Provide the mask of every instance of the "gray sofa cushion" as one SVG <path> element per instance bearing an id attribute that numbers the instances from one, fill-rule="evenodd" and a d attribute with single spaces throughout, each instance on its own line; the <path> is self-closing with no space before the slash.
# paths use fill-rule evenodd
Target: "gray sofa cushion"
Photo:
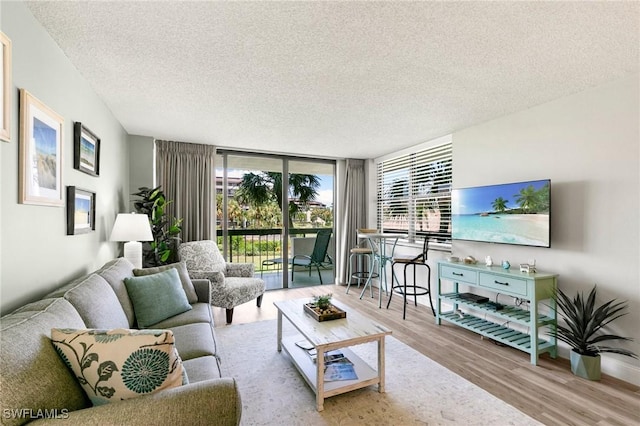
<path id="1" fill-rule="evenodd" d="M 213 356 L 204 356 L 188 360 L 183 360 L 183 365 L 186 371 L 190 381 L 190 383 L 194 383 L 222 377 L 219 361 L 217 357 Z"/>
<path id="2" fill-rule="evenodd" d="M 202 323 L 213 324 L 212 315 L 210 305 L 203 303 L 196 303 L 192 305 L 192 310 L 187 311 L 151 325 L 147 328 L 162 329 L 170 328 L 193 323 Z"/>
<path id="3" fill-rule="evenodd" d="M 113 289 L 127 317 L 129 323 L 129 327 L 133 327 L 135 323 L 135 316 L 132 303 L 128 295 L 124 281 L 125 278 L 133 276 L 134 264 L 123 258 L 118 258 L 106 263 L 103 267 L 96 271 L 96 273 L 105 279 Z"/>
<path id="4" fill-rule="evenodd" d="M 209 324 L 201 323 L 195 323 L 171 328 L 174 334 L 175 340 L 175 345 L 178 352 L 183 360 L 187 360 L 203 356 L 212 355 L 216 355 L 216 347 L 213 328 Z"/>
<path id="5" fill-rule="evenodd" d="M 138 269 L 134 269 L 133 272 L 135 276 L 143 276 L 150 275 L 165 271 L 172 268 L 177 270 L 180 278 L 181 283 L 190 304 L 198 302 L 198 296 L 195 289 L 188 272 L 186 268 L 186 264 L 183 262 L 178 262 L 176 263 L 148 268 Z"/>
<path id="6" fill-rule="evenodd" d="M 115 293 L 110 285 L 99 275 L 94 274 L 87 276 L 83 281 L 76 282 L 76 286 L 66 291 L 63 297 L 71 303 L 76 309 L 84 321 L 88 328 L 108 329 L 117 328 L 129 328 L 129 324 L 128 319 Z"/>
<path id="7" fill-rule="evenodd" d="M 72 305 L 65 299 L 57 298 L 37 302 L 41 310 L 30 310 L 26 307 L 0 319 L 0 389 L 2 389 L 2 410 L 18 410 L 22 409 L 43 410 L 76 410 L 91 406 L 83 391 L 62 360 L 57 354 L 50 340 L 50 329 L 63 327 L 86 328 L 84 322 Z M 28 418 L 2 417 L 2 424 L 18 425 L 28 422 Z"/>

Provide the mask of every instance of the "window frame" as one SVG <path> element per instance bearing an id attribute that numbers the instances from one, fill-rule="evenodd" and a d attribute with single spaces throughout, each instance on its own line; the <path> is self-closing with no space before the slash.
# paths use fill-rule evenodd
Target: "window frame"
<path id="1" fill-rule="evenodd" d="M 377 227 L 382 232 L 400 232 L 408 234 L 407 242 L 415 243 L 428 236 L 433 242 L 430 247 L 447 251 L 451 251 L 451 192 L 453 180 L 453 157 L 451 136 L 447 136 L 403 151 L 380 158 L 375 160 L 376 174 L 376 191 Z M 397 223 L 406 222 L 395 228 L 390 222 L 389 210 L 394 203 L 400 212 L 395 219 Z M 426 209 L 435 213 L 425 216 L 422 212 Z M 436 219 L 438 230 L 433 230 Z"/>

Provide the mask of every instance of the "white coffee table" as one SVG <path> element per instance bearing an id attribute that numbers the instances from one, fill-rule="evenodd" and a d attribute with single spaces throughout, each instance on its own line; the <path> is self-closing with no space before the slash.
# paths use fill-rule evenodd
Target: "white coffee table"
<path id="1" fill-rule="evenodd" d="M 347 312 L 347 318 L 319 322 L 304 312 L 303 305 L 312 299 L 295 299 L 274 302 L 278 311 L 277 332 L 277 348 L 279 353 L 284 348 L 303 377 L 316 394 L 317 411 L 322 411 L 325 398 L 368 386 L 377 384 L 379 392 L 384 393 L 385 375 L 385 337 L 393 332 L 354 310 L 335 301 L 331 303 Z M 338 349 L 353 363 L 358 378 L 354 380 L 324 381 L 324 353 Z M 370 366 L 346 347 L 376 341 L 378 345 L 378 362 L 377 369 Z M 304 338 L 317 350 L 317 361 L 314 363 L 306 351 L 295 344 Z M 283 315 L 300 333 L 283 339 L 282 332 Z"/>

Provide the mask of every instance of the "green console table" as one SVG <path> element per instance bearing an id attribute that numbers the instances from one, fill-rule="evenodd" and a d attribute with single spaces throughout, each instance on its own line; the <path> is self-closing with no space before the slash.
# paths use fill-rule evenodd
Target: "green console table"
<path id="1" fill-rule="evenodd" d="M 557 340 L 550 336 L 539 336 L 539 329 L 556 323 L 557 317 L 553 298 L 557 288 L 557 275 L 543 272 L 527 273 L 512 269 L 506 270 L 501 267 L 439 261 L 436 312 L 436 322 L 439 326 L 443 320 L 452 323 L 528 353 L 532 364 L 537 365 L 538 355 L 549 351 L 551 358 L 557 357 Z M 471 301 L 460 296 L 459 285 L 470 286 L 465 292 L 474 293 L 477 289 L 483 293 L 500 294 L 528 301 L 529 310 L 506 303 L 500 311 L 490 304 Z M 443 293 L 443 281 L 453 283 L 453 292 Z M 539 313 L 539 305 L 543 300 L 550 309 L 544 315 Z M 454 307 L 450 311 L 443 312 L 443 302 Z M 524 332 L 508 326 L 517 323 Z M 461 308 L 466 308 L 462 314 Z"/>

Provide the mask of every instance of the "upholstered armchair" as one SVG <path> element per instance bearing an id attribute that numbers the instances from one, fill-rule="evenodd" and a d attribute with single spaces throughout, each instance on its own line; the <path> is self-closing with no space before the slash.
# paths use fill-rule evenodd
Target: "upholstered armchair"
<path id="1" fill-rule="evenodd" d="M 185 262 L 189 275 L 193 279 L 208 279 L 211 283 L 211 306 L 226 308 L 226 321 L 229 325 L 232 321 L 234 307 L 257 298 L 257 306 L 260 307 L 265 289 L 265 284 L 262 279 L 254 278 L 254 265 L 250 263 L 234 263 L 226 262 L 214 241 L 207 240 L 182 243 L 177 250 L 180 260 Z"/>

